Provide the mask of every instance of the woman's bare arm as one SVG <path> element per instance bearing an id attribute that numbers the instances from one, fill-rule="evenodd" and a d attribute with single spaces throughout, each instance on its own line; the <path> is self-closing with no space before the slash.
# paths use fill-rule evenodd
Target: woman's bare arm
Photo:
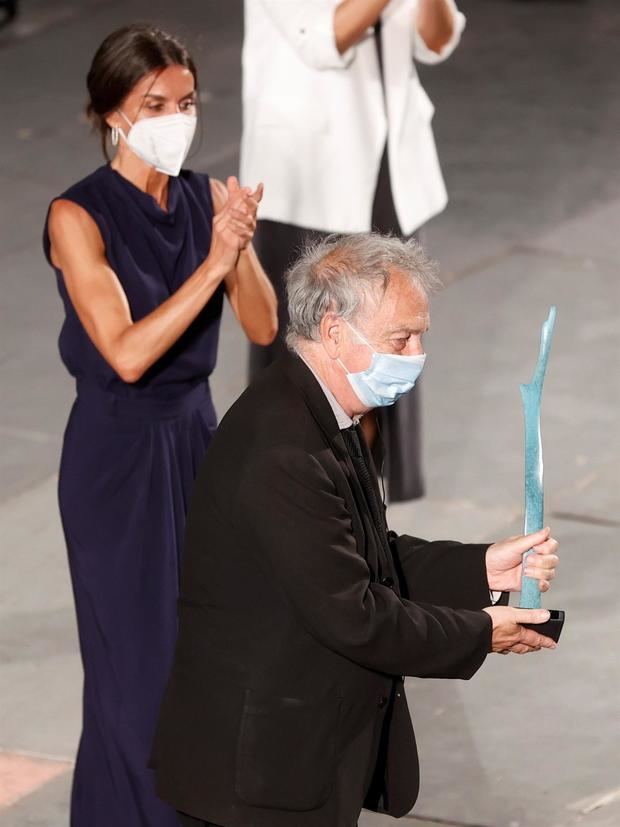
<path id="1" fill-rule="evenodd" d="M 368 28 L 374 26 L 378 21 L 383 10 L 388 4 L 389 0 L 344 0 L 336 8 L 334 16 L 334 30 L 336 43 L 339 53 L 343 54 L 363 38 Z"/>
<path id="2" fill-rule="evenodd" d="M 419 33 L 428 47 L 433 51 L 439 53 L 444 46 L 451 40 L 454 29 L 454 16 L 447 0 L 419 0 L 416 25 Z"/>
<path id="3" fill-rule="evenodd" d="M 225 286 L 232 309 L 247 337 L 255 344 L 268 345 L 274 340 L 278 330 L 277 299 L 272 285 L 261 264 L 251 243 L 241 251 L 236 268 L 230 271 L 225 278 Z M 235 179 L 230 179 L 227 186 L 216 179 L 211 179 L 211 187 L 216 215 L 224 208 L 227 200 L 237 187 Z M 260 184 L 255 193 L 255 209 L 262 197 L 263 188 Z"/>
<path id="4" fill-rule="evenodd" d="M 240 250 L 249 242 L 253 233 L 252 217 L 239 209 L 250 192 L 244 188 L 226 207 L 214 224 L 211 249 L 208 257 L 176 292 L 155 310 L 139 321 L 132 320 L 129 304 L 120 282 L 106 258 L 103 241 L 95 223 L 85 210 L 75 203 L 65 200 L 55 201 L 50 211 L 49 228 L 52 262 L 61 270 L 70 299 L 88 335 L 103 357 L 125 382 L 136 382 L 178 340 L 204 307 L 227 274 L 235 267 Z"/>

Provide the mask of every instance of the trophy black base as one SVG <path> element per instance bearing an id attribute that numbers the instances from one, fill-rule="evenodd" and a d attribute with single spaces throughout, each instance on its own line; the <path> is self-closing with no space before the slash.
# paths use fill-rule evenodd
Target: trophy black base
<path id="1" fill-rule="evenodd" d="M 522 623 L 524 627 L 532 629 L 538 632 L 542 635 L 551 638 L 557 643 L 560 637 L 564 622 L 565 614 L 563 610 L 550 610 L 550 616 L 549 620 L 543 623 L 534 624 Z"/>

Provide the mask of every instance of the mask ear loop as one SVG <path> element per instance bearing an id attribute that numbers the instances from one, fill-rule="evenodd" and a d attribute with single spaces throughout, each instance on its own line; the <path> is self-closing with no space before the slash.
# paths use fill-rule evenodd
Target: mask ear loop
<path id="1" fill-rule="evenodd" d="M 190 148 L 186 161 L 196 157 L 201 152 L 205 131 L 203 128 L 203 122 L 201 104 L 198 89 L 196 89 L 196 124 L 197 140 L 193 140 L 193 148 Z"/>
<path id="2" fill-rule="evenodd" d="M 343 319 L 348 326 L 361 341 L 364 344 L 372 351 L 375 352 L 373 347 L 367 339 L 346 319 Z"/>
<path id="3" fill-rule="evenodd" d="M 118 114 L 123 118 L 130 128 L 126 135 L 124 128 L 120 127 L 112 127 L 112 134 L 111 138 L 113 146 L 117 146 L 119 142 L 119 137 L 123 138 L 127 143 L 129 132 L 134 125 L 121 109 L 117 109 Z"/>

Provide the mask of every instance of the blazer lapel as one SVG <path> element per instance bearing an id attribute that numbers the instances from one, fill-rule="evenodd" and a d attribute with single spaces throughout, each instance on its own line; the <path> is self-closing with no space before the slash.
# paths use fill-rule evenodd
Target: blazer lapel
<path id="1" fill-rule="evenodd" d="M 299 389 L 309 410 L 346 475 L 350 488 L 351 497 L 348 503 L 352 516 L 353 522 L 361 525 L 363 533 L 364 556 L 375 580 L 389 577 L 397 591 L 398 583 L 392 560 L 386 556 L 383 543 L 377 533 L 365 495 L 345 444 L 332 409 L 321 387 L 310 370 L 300 357 L 288 351 L 282 358 L 285 371 L 289 378 Z M 374 473 L 373 484 L 375 488 L 378 502 L 382 502 L 376 477 L 376 471 L 364 440 L 362 446 L 367 463 Z M 387 524 L 385 528 L 387 538 Z"/>

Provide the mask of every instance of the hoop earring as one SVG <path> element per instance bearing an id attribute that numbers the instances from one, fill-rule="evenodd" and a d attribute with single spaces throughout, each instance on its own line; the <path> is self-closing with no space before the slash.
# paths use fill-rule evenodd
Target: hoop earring
<path id="1" fill-rule="evenodd" d="M 117 146 L 119 141 L 119 128 L 117 127 L 112 127 L 110 128 L 111 134 L 111 142 L 113 146 Z"/>

